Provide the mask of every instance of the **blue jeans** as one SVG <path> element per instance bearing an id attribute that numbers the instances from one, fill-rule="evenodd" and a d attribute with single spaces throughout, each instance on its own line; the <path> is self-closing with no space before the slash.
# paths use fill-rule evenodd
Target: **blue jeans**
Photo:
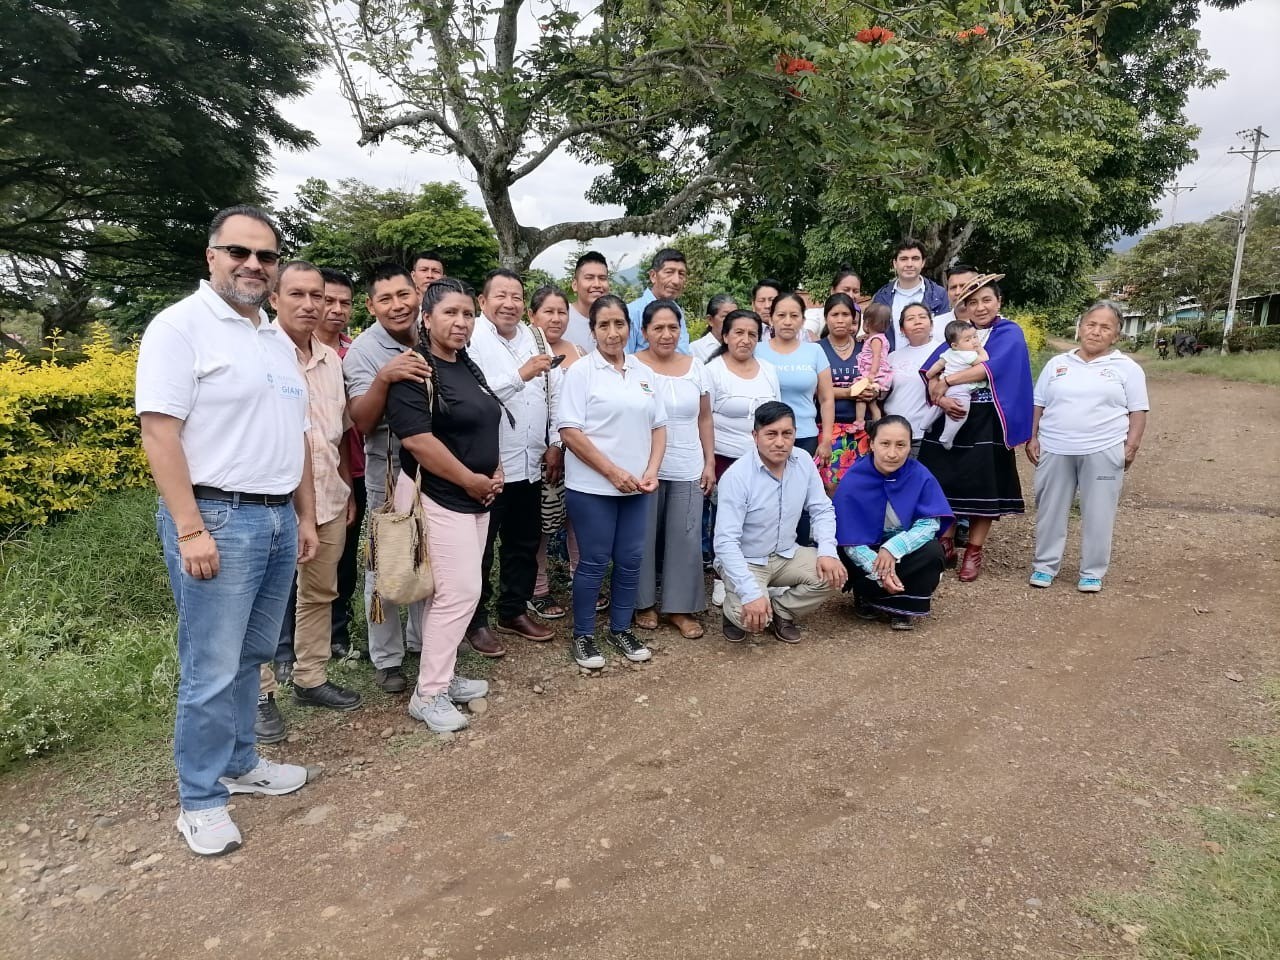
<path id="1" fill-rule="evenodd" d="M 220 569 L 216 577 L 204 581 L 184 572 L 176 540 L 176 526 L 162 498 L 157 515 L 157 526 L 178 614 L 178 651 L 180 671 L 174 744 L 181 807 L 191 812 L 226 805 L 229 792 L 217 780 L 246 774 L 259 763 L 254 732 L 260 665 L 271 660 L 276 650 L 297 560 L 297 523 L 293 505 L 270 506 L 197 499 L 205 527 L 218 547 Z"/>
<path id="2" fill-rule="evenodd" d="M 566 505 L 578 542 L 580 558 L 573 580 L 572 601 L 575 635 L 594 635 L 596 626 L 596 604 L 608 565 L 612 561 L 610 624 L 613 632 L 627 630 L 631 626 L 644 546 L 647 520 L 652 499 L 644 494 L 609 496 L 566 490 Z"/>

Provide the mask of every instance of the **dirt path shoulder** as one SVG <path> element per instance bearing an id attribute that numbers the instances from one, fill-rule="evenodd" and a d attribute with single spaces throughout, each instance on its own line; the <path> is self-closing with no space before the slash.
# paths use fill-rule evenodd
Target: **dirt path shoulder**
<path id="1" fill-rule="evenodd" d="M 844 603 L 831 603 L 797 648 L 774 643 L 730 647 L 713 631 L 696 643 L 662 631 L 653 663 L 582 679 L 559 645 L 517 648 L 501 665 L 490 711 L 448 744 L 412 729 L 398 707 L 376 705 L 354 717 L 317 719 L 280 755 L 325 765 L 324 777 L 293 796 L 236 805 L 247 846 L 219 862 L 193 859 L 173 830 L 170 789 L 95 825 L 94 811 L 71 798 L 50 806 L 21 776 L 0 783 L 0 953 L 20 959 L 242 956 L 393 958 L 910 958 L 1051 957 L 1126 950 L 1113 933 L 1079 917 L 1072 903 L 1086 892 L 1142 882 L 1149 839 L 1192 837 L 1189 807 L 1226 800 L 1244 768 L 1227 743 L 1269 724 L 1260 682 L 1278 670 L 1275 630 L 1280 548 L 1280 390 L 1164 373 L 1153 378 L 1151 428 L 1124 495 L 1112 572 L 1102 595 L 1076 594 L 1071 553 L 1062 583 L 1035 594 L 1025 584 L 1031 549 L 1031 519 L 1000 522 L 978 584 L 944 583 L 931 622 L 908 636 L 853 620 Z"/>

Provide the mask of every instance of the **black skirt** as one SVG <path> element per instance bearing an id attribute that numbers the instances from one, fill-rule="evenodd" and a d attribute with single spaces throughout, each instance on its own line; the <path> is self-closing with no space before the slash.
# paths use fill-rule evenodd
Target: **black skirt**
<path id="1" fill-rule="evenodd" d="M 878 582 L 872 579 L 858 566 L 841 553 L 841 558 L 849 573 L 848 589 L 865 604 L 894 616 L 924 617 L 930 613 L 932 595 L 940 582 L 944 567 L 943 549 L 939 541 L 935 539 L 905 556 L 897 563 L 896 572 L 904 587 L 904 592 L 897 594 L 887 593 Z"/>
<path id="2" fill-rule="evenodd" d="M 958 516 L 991 517 L 1024 513 L 1025 509 L 1014 452 L 1005 446 L 1003 428 L 994 402 L 973 400 L 968 419 L 958 432 L 950 450 L 944 449 L 938 441 L 945 419 L 940 416 L 924 435 L 918 461 L 928 468 L 938 481 L 953 510 Z"/>

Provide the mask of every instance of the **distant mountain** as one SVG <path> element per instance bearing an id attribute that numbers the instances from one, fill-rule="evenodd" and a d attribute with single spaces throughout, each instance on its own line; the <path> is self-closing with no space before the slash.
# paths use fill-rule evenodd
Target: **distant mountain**
<path id="1" fill-rule="evenodd" d="M 1141 233 L 1122 237 L 1118 240 L 1109 248 L 1112 252 L 1121 253 L 1125 252 L 1134 247 L 1145 234 Z"/>

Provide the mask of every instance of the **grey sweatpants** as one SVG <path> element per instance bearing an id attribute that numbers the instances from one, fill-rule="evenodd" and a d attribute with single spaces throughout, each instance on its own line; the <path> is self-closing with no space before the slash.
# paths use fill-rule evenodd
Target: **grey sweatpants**
<path id="1" fill-rule="evenodd" d="M 1081 547 L 1080 578 L 1103 578 L 1107 572 L 1111 553 L 1113 528 L 1124 477 L 1124 442 L 1089 455 L 1067 455 L 1043 453 L 1035 470 L 1034 485 L 1037 507 L 1034 570 L 1054 576 L 1059 572 L 1066 545 L 1069 512 L 1078 490 L 1081 512 Z"/>
<path id="2" fill-rule="evenodd" d="M 420 631 L 423 613 L 423 602 L 409 605 L 405 635 L 402 640 L 399 606 L 384 601 L 382 605 L 384 618 L 382 623 L 374 623 L 369 617 L 374 589 L 374 578 L 365 570 L 364 595 L 370 660 L 376 669 L 385 669 L 402 665 L 406 643 L 411 651 L 420 651 L 422 645 Z M 366 455 L 366 517 L 384 503 L 387 461 L 384 456 Z"/>

